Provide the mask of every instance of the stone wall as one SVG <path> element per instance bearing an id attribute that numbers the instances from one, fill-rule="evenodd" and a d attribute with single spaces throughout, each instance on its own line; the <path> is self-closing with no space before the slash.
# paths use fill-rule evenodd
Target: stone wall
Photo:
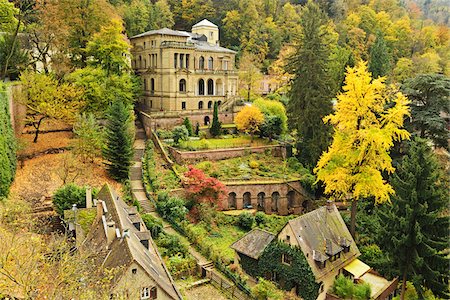
<path id="1" fill-rule="evenodd" d="M 228 194 L 226 198 L 222 203 L 222 207 L 226 210 L 251 208 L 263 211 L 268 214 L 276 213 L 280 215 L 299 214 L 306 210 L 308 210 L 311 204 L 310 199 L 302 187 L 299 181 L 285 182 L 260 183 L 256 182 L 222 182 L 226 185 Z"/>
<path id="2" fill-rule="evenodd" d="M 237 157 L 241 157 L 246 155 L 250 153 L 262 153 L 267 152 L 276 157 L 282 157 L 284 160 L 286 157 L 286 150 L 284 146 L 278 145 L 267 145 L 269 146 L 248 147 L 236 148 L 220 149 L 216 149 L 197 151 L 180 151 L 172 147 L 168 146 L 169 153 L 174 160 L 179 164 L 191 163 L 199 161 L 203 161 L 208 160 L 213 161 L 232 158 Z"/>
<path id="3" fill-rule="evenodd" d="M 175 126 L 183 124 L 184 118 L 188 117 L 195 128 L 197 121 L 203 127 L 208 119 L 210 125 L 213 118 L 213 110 L 208 110 L 203 112 L 181 113 L 181 112 L 174 115 L 172 112 L 165 116 L 158 113 L 154 117 L 152 113 L 151 121 L 149 125 L 153 130 L 162 129 L 171 129 Z M 228 124 L 233 123 L 234 113 L 230 112 L 219 112 L 218 116 L 220 121 L 224 124 Z"/>

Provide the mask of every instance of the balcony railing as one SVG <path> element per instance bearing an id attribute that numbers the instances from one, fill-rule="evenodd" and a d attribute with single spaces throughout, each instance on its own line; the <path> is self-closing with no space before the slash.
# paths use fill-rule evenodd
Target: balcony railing
<path id="1" fill-rule="evenodd" d="M 184 42 L 168 41 L 164 41 L 162 42 L 161 43 L 161 48 L 185 48 L 194 49 L 196 45 L 190 42 Z"/>
<path id="2" fill-rule="evenodd" d="M 216 75 L 214 74 L 221 75 L 237 75 L 239 71 L 235 70 L 215 70 L 199 69 L 195 69 L 195 74 Z"/>

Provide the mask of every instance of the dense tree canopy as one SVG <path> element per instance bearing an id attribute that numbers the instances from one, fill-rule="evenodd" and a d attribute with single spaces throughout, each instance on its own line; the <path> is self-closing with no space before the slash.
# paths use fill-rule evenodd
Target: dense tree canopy
<path id="1" fill-rule="evenodd" d="M 436 294 L 447 299 L 448 285 L 448 268 L 449 260 L 445 253 L 448 248 L 448 237 L 449 217 L 445 211 L 448 207 L 448 189 L 443 178 L 436 158 L 425 140 L 418 138 L 411 142 L 408 154 L 404 156 L 391 181 L 395 194 L 392 200 L 392 205 L 383 210 L 381 217 L 381 221 L 384 225 L 380 235 L 383 246 L 391 257 L 392 267 L 401 278 L 403 282 L 402 295 L 405 291 L 406 280 L 413 282 L 420 294 L 423 294 L 422 286 L 429 288 Z"/>
<path id="2" fill-rule="evenodd" d="M 411 101 L 411 118 L 407 124 L 410 128 L 410 132 L 417 132 L 421 138 L 428 138 L 432 140 L 436 146 L 448 148 L 449 131 L 447 126 L 449 121 L 448 116 L 450 108 L 450 78 L 444 76 L 439 74 L 432 74 L 426 75 L 424 74 L 408 80 L 403 84 L 402 89 L 405 94 Z"/>
<path id="3" fill-rule="evenodd" d="M 384 83 L 382 78 L 372 79 L 365 63 L 361 62 L 354 68 L 348 68 L 344 89 L 344 93 L 338 94 L 335 112 L 323 119 L 326 122 L 330 122 L 334 127 L 333 141 L 328 150 L 322 154 L 315 170 L 318 180 L 323 181 L 325 185 L 325 193 L 332 195 L 337 199 L 346 199 L 350 193 L 353 199 L 351 232 L 354 236 L 356 205 L 356 201 L 361 198 L 374 197 L 377 203 L 382 203 L 388 201 L 394 192 L 391 185 L 383 178 L 383 172 L 391 173 L 395 170 L 392 165 L 392 160 L 389 154 L 394 142 L 409 138 L 409 134 L 403 127 L 404 117 L 409 115 L 408 101 L 406 97 L 398 91 L 394 96 Z"/>

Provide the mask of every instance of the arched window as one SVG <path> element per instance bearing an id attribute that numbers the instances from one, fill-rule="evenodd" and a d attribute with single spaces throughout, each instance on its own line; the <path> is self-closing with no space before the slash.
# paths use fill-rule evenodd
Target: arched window
<path id="1" fill-rule="evenodd" d="M 213 58 L 211 57 L 209 57 L 208 62 L 208 68 L 209 70 L 213 70 L 213 66 L 214 68 L 213 63 Z"/>
<path id="2" fill-rule="evenodd" d="M 155 82 L 154 78 L 151 78 L 150 85 L 150 89 L 152 93 L 154 92 L 155 88 Z"/>
<path id="3" fill-rule="evenodd" d="M 205 116 L 204 119 L 204 125 L 207 126 L 210 124 L 210 117 L 209 116 Z"/>
<path id="4" fill-rule="evenodd" d="M 261 193 L 258 193 L 257 197 L 257 201 L 258 205 L 257 204 L 257 209 L 261 211 L 264 211 L 265 205 L 265 193 L 263 192 L 259 192 Z"/>
<path id="5" fill-rule="evenodd" d="M 208 91 L 207 89 L 208 95 L 214 95 L 214 81 L 212 79 L 208 79 L 207 84 Z"/>
<path id="6" fill-rule="evenodd" d="M 139 64 L 138 68 L 142 68 L 142 56 L 139 56 Z"/>
<path id="7" fill-rule="evenodd" d="M 148 84 L 147 79 L 144 79 L 144 90 L 147 90 L 148 88 Z"/>
<path id="8" fill-rule="evenodd" d="M 179 82 L 179 91 L 182 92 L 186 92 L 186 81 L 185 79 L 181 79 Z"/>
<path id="9" fill-rule="evenodd" d="M 278 204 L 280 196 L 279 192 L 276 192 L 272 193 L 272 211 L 274 212 L 278 212 Z"/>
<path id="10" fill-rule="evenodd" d="M 143 68 L 144 68 L 148 67 L 146 65 L 146 59 L 144 59 L 143 62 Z"/>
<path id="11" fill-rule="evenodd" d="M 205 66 L 205 61 L 203 56 L 200 56 L 199 61 L 199 69 L 203 70 Z"/>
<path id="12" fill-rule="evenodd" d="M 244 192 L 243 199 L 243 208 L 252 208 L 251 203 L 251 194 L 250 192 L 246 192 L 245 194 Z"/>
<path id="13" fill-rule="evenodd" d="M 295 200 L 296 196 L 295 198 L 295 192 L 293 191 L 289 191 L 287 195 L 288 203 L 288 210 L 294 207 L 295 206 L 296 206 Z"/>
<path id="14" fill-rule="evenodd" d="M 201 110 L 203 109 L 203 101 L 200 101 L 198 104 L 198 109 Z"/>
<path id="15" fill-rule="evenodd" d="M 236 193 L 232 192 L 230 194 L 229 192 L 228 199 L 228 208 L 231 209 L 236 209 Z"/>
<path id="16" fill-rule="evenodd" d="M 212 101 L 208 101 L 208 109 L 212 109 L 213 103 Z"/>
<path id="17" fill-rule="evenodd" d="M 205 95 L 205 84 L 203 79 L 200 79 L 198 83 L 198 94 L 201 95 Z"/>

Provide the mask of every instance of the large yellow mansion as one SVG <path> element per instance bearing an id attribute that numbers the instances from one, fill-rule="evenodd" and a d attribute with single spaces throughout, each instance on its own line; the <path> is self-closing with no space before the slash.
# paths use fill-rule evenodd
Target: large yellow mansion
<path id="1" fill-rule="evenodd" d="M 133 59 L 132 66 L 136 73 L 143 77 L 144 87 L 143 105 L 145 110 L 155 117 L 177 118 L 188 116 L 194 121 L 208 125 L 212 119 L 212 111 L 214 103 L 218 101 L 223 121 L 232 121 L 232 116 L 224 115 L 227 110 L 231 107 L 237 94 L 238 75 L 235 69 L 235 56 L 236 52 L 219 45 L 219 30 L 216 25 L 205 19 L 192 27 L 192 32 L 178 31 L 166 28 L 150 31 L 131 37 Z"/>

